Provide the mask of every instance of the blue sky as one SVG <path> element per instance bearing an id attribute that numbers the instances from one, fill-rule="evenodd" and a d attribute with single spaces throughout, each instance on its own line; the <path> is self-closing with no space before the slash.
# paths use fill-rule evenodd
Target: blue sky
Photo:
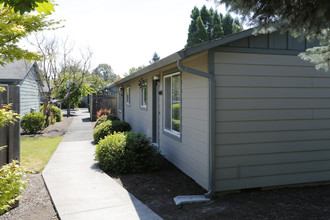
<path id="1" fill-rule="evenodd" d="M 112 66 L 116 74 L 122 75 L 134 66 L 147 65 L 155 50 L 161 58 L 165 57 L 183 48 L 186 42 L 191 11 L 195 5 L 200 8 L 205 4 L 208 7 L 216 8 L 213 0 L 208 1 L 204 0 L 168 0 L 164 1 L 146 0 L 127 0 L 123 1 L 117 0 L 95 0 L 91 1 L 71 0 L 56 0 L 55 12 L 51 17 L 55 19 L 65 19 L 65 28 L 55 31 L 55 35 L 62 37 L 68 36 L 70 40 L 74 41 L 76 47 L 81 48 L 88 46 L 93 52 L 92 70 L 100 63 L 106 63 Z M 217 10 L 222 13 L 226 13 L 225 6 L 217 6 Z"/>

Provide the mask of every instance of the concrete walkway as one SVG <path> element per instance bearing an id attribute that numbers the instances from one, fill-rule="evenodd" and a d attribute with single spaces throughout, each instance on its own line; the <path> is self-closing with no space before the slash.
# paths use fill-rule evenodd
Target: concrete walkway
<path id="1" fill-rule="evenodd" d="M 75 117 L 68 131 L 47 165 L 42 174 L 59 216 L 62 220 L 89 219 L 97 220 L 102 219 L 161 219 L 158 215 L 137 199 L 106 174 L 100 170 L 94 160 L 94 153 L 95 147 L 92 143 L 92 129 L 87 109 L 81 109 L 75 113 Z"/>

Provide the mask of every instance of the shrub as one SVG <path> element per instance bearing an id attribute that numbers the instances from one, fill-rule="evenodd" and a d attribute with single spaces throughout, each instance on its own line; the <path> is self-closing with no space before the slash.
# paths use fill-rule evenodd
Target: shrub
<path id="1" fill-rule="evenodd" d="M 112 121 L 108 120 L 100 124 L 94 129 L 93 134 L 94 142 L 97 144 L 101 138 L 103 138 L 108 135 L 112 133 L 111 132 Z"/>
<path id="2" fill-rule="evenodd" d="M 108 120 L 112 121 L 116 121 L 120 119 L 114 115 L 110 115 L 112 114 L 108 115 L 104 115 L 97 119 L 96 124 L 95 122 L 94 128 L 95 128 L 102 123 Z"/>
<path id="3" fill-rule="evenodd" d="M 112 114 L 108 115 L 107 114 L 107 119 L 113 121 L 119 121 L 120 119 L 116 116 Z"/>
<path id="4" fill-rule="evenodd" d="M 105 115 L 110 115 L 111 113 L 111 109 L 99 109 L 101 110 L 97 111 L 96 116 L 97 119 Z"/>
<path id="5" fill-rule="evenodd" d="M 94 127 L 95 128 L 99 125 L 106 121 L 107 121 L 107 116 L 106 115 L 99 117 L 96 121 Z"/>
<path id="6" fill-rule="evenodd" d="M 137 173 L 148 172 L 156 170 L 160 168 L 160 153 L 152 147 L 150 139 L 145 135 L 141 133 L 128 132 L 126 133 L 116 133 L 112 135 L 109 135 L 102 139 L 96 147 L 95 159 L 99 162 L 100 168 L 106 172 L 110 171 L 114 173 Z"/>
<path id="7" fill-rule="evenodd" d="M 58 122 L 59 122 L 63 120 L 63 118 L 62 114 L 61 109 L 55 106 L 52 106 L 51 111 L 51 112 L 53 115 L 53 116 L 57 123 Z M 43 111 L 44 106 L 42 106 L 41 105 L 40 112 L 44 112 Z"/>
<path id="8" fill-rule="evenodd" d="M 22 167 L 20 167 L 18 161 L 15 161 L 11 163 L 4 166 L 0 168 L 0 186 L 1 190 L 0 197 L 0 215 L 7 211 L 14 205 L 16 201 L 20 199 L 20 195 L 24 189 L 26 185 L 26 181 L 23 180 L 24 172 L 25 174 L 25 169 Z"/>
<path id="9" fill-rule="evenodd" d="M 176 131 L 180 131 L 180 120 L 178 120 L 172 119 L 172 129 Z"/>
<path id="10" fill-rule="evenodd" d="M 114 133 L 115 132 L 121 132 L 130 131 L 131 129 L 130 125 L 126 122 L 125 121 L 121 121 L 115 120 L 117 121 L 106 120 L 106 121 L 100 124 L 94 129 L 93 133 L 93 137 L 96 144 L 98 143 L 100 139 L 102 139 L 106 136 Z"/>
<path id="11" fill-rule="evenodd" d="M 173 112 L 172 112 L 174 120 L 175 119 L 179 119 L 180 117 L 180 103 L 177 103 L 172 105 Z"/>
<path id="12" fill-rule="evenodd" d="M 112 132 L 110 133 L 119 132 L 123 132 L 130 131 L 131 129 L 131 128 L 130 124 L 125 121 L 124 121 L 114 120 L 116 121 L 112 121 L 112 129 L 111 127 Z"/>
<path id="13" fill-rule="evenodd" d="M 27 133 L 35 134 L 36 133 L 44 130 L 45 126 L 45 122 L 46 116 L 39 112 L 37 113 L 31 113 L 27 114 L 22 118 L 21 122 L 21 126 L 24 132 Z"/>

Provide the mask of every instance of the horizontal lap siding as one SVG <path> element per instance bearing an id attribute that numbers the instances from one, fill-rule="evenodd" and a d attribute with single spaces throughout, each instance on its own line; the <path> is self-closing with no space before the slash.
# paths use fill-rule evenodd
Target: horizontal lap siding
<path id="1" fill-rule="evenodd" d="M 20 91 L 21 95 L 20 100 L 20 112 L 23 116 L 24 115 L 31 112 L 31 108 L 35 108 L 35 109 L 38 113 L 40 106 L 40 96 L 38 79 L 37 78 L 34 67 L 32 67 L 27 75 L 23 80 L 20 86 Z"/>
<path id="2" fill-rule="evenodd" d="M 216 95 L 216 185 L 218 191 L 299 183 L 329 180 L 325 175 L 329 175 L 330 171 L 330 77 L 329 73 L 318 71 L 309 63 L 303 61 L 296 56 L 283 55 L 257 54 L 218 52 L 215 55 Z"/>
<path id="3" fill-rule="evenodd" d="M 208 80 L 204 78 L 185 72 L 182 75 L 182 141 L 180 142 L 171 138 L 163 132 L 161 135 L 161 150 L 169 160 L 204 188 L 207 189 L 208 185 Z"/>
<path id="4" fill-rule="evenodd" d="M 209 148 L 208 141 L 208 79 L 184 72 L 182 74 L 182 128 L 181 141 L 169 136 L 164 129 L 164 117 L 163 110 L 164 98 L 163 80 L 164 72 L 176 68 L 176 64 L 129 81 L 116 86 L 125 88 L 125 119 L 131 126 L 133 131 L 138 131 L 152 137 L 152 78 L 155 74 L 160 76 L 159 90 L 163 92 L 159 97 L 159 145 L 161 153 L 172 163 L 204 188 L 207 189 L 209 184 L 208 157 Z M 183 64 L 191 68 L 198 69 L 202 71 L 207 71 L 207 54 L 203 53 L 184 61 Z M 140 107 L 140 92 L 138 84 L 141 78 L 148 80 L 148 109 L 143 111 Z M 126 89 L 129 85 L 131 92 L 131 102 L 130 106 L 126 106 Z"/>
<path id="5" fill-rule="evenodd" d="M 125 84 L 124 88 L 125 94 L 124 98 L 125 108 L 125 116 L 124 114 L 125 119 L 131 126 L 133 131 L 136 131 L 144 133 L 150 137 L 152 136 L 152 74 L 147 75 L 142 77 L 142 79 L 147 80 L 148 91 L 147 108 L 146 110 L 140 108 L 140 96 L 139 79 L 133 80 Z M 130 87 L 131 99 L 130 105 L 127 105 L 126 90 L 127 87 Z"/>
<path id="6" fill-rule="evenodd" d="M 207 189 L 209 177 L 208 176 L 208 117 L 208 79 L 188 73 L 184 72 L 182 74 L 182 132 L 181 141 L 176 140 L 166 134 L 163 130 L 163 118 L 161 122 L 160 144 L 161 150 L 165 157 L 204 188 Z M 207 72 L 207 55 L 204 54 L 183 62 L 185 66 Z M 165 103 L 161 98 L 161 104 Z"/>

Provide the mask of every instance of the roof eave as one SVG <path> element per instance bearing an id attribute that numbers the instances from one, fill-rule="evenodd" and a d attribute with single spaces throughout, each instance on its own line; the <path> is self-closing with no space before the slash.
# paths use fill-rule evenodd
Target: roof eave
<path id="1" fill-rule="evenodd" d="M 140 76 L 153 71 L 173 63 L 181 59 L 182 59 L 180 52 L 177 52 L 175 53 L 150 65 L 128 76 L 104 88 L 104 89 L 113 87 L 117 85 L 128 81 L 132 79 Z"/>
<path id="2" fill-rule="evenodd" d="M 212 41 L 208 42 L 188 48 L 181 50 L 166 57 L 130 75 L 116 82 L 109 85 L 102 89 L 107 89 L 126 82 L 130 80 L 138 77 L 148 73 L 166 66 L 193 55 L 201 52 L 207 50 L 241 39 L 252 35 L 254 30 L 254 28 L 253 28 L 234 34 Z"/>

